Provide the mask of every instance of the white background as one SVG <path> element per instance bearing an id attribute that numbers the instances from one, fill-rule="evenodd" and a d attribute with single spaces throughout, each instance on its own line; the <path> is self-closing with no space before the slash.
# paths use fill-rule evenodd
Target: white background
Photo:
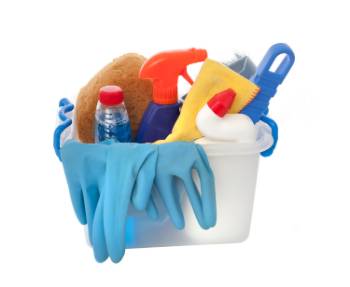
<path id="1" fill-rule="evenodd" d="M 110 1 L 0 1 L 0 92 L 1 96 L 0 203 L 0 286 L 191 286 L 350 286 L 350 228 L 349 143 L 350 75 L 349 14 L 348 1 L 221 1 L 172 1 Z M 296 53 L 296 64 L 270 105 L 271 115 L 280 125 L 280 141 L 273 157 L 261 160 L 251 232 L 247 241 L 241 244 L 129 250 L 121 263 L 116 265 L 109 261 L 103 264 L 96 263 L 91 249 L 87 247 L 82 230 L 73 213 L 62 168 L 53 152 L 52 141 L 57 105 L 61 97 L 74 98 L 81 87 L 104 65 L 122 53 L 134 51 L 148 56 L 166 49 L 197 47 L 206 48 L 211 58 L 223 60 L 237 50 L 247 53 L 255 62 L 259 62 L 268 47 L 277 42 L 287 42 Z"/>

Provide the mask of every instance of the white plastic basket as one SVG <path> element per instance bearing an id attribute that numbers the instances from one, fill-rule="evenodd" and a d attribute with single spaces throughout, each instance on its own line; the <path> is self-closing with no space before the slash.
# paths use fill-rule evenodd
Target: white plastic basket
<path id="1" fill-rule="evenodd" d="M 241 242 L 248 237 L 250 228 L 260 153 L 269 150 L 271 155 L 273 150 L 272 146 L 277 139 L 277 125 L 273 124 L 274 133 L 268 124 L 259 121 L 256 125 L 257 131 L 257 138 L 255 142 L 251 143 L 218 142 L 214 143 L 203 142 L 202 146 L 205 150 L 215 177 L 216 200 L 217 210 L 217 224 L 209 230 L 203 230 L 198 224 L 187 197 L 181 194 L 181 202 L 185 220 L 185 229 L 177 230 L 173 225 L 157 193 L 153 194 L 159 211 L 160 217 L 155 221 L 149 218 L 146 213 L 137 211 L 130 206 L 126 231 L 126 248 L 133 248 L 200 244 Z M 75 138 L 75 134 L 71 119 L 66 114 L 72 111 L 73 107 L 68 100 L 64 99 L 60 102 L 61 109 L 59 113 L 60 123 L 54 134 L 54 147 L 58 157 L 61 144 L 66 138 Z M 199 191 L 200 190 L 197 175 L 193 174 Z M 178 182 L 180 191 L 182 186 Z M 274 121 L 268 119 L 270 123 Z M 62 133 L 67 129 L 66 133 Z"/>
<path id="2" fill-rule="evenodd" d="M 250 228 L 260 153 L 271 147 L 273 143 L 273 139 L 270 128 L 267 124 L 260 122 L 256 125 L 258 131 L 258 135 L 256 143 L 227 143 L 203 144 L 213 170 L 215 178 L 217 213 L 217 222 L 216 226 L 208 230 L 204 230 L 199 226 L 192 210 L 192 208 L 186 196 L 182 196 L 182 206 L 184 211 L 185 223 L 185 228 L 177 231 L 163 207 L 160 199 L 155 194 L 155 199 L 158 207 L 160 207 L 160 218 L 155 221 L 148 218 L 145 212 L 139 212 L 130 207 L 126 234 L 127 248 L 136 248 L 166 246 L 206 244 L 217 243 L 231 243 L 244 241 L 248 237 Z"/>

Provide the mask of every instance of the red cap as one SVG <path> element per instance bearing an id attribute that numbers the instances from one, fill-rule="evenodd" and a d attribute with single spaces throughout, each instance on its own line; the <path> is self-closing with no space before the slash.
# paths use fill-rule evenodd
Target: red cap
<path id="1" fill-rule="evenodd" d="M 236 95 L 236 93 L 231 89 L 227 89 L 214 95 L 208 102 L 207 104 L 212 111 L 217 115 L 222 118 L 229 110 L 232 105 L 233 102 Z"/>
<path id="2" fill-rule="evenodd" d="M 111 106 L 121 104 L 119 103 L 123 102 L 124 97 L 122 89 L 118 86 L 114 85 L 109 85 L 101 88 L 99 92 L 99 99 L 100 103 L 107 106 Z"/>

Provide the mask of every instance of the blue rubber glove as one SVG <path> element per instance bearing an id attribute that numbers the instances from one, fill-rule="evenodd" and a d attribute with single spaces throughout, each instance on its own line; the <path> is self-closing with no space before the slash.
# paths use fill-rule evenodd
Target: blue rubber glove
<path id="1" fill-rule="evenodd" d="M 157 212 L 151 194 L 153 182 L 160 194 L 175 226 L 180 229 L 184 227 L 184 219 L 181 209 L 179 193 L 176 189 L 175 178 L 182 180 L 198 221 L 203 228 L 208 228 L 214 226 L 216 221 L 216 213 L 214 179 L 207 157 L 202 147 L 193 143 L 177 142 L 159 145 L 145 144 L 82 144 L 75 141 L 69 141 L 62 147 L 61 154 L 73 205 L 78 218 L 82 224 L 88 224 L 90 240 L 93 246 L 96 260 L 102 262 L 110 256 L 113 262 L 119 262 L 123 257 L 125 250 L 125 225 L 129 205 L 131 201 L 136 209 L 142 210 L 146 208 L 150 217 L 157 218 Z M 197 170 L 201 183 L 201 197 L 192 179 L 192 170 Z M 153 180 L 156 172 L 157 179 Z"/>
<path id="2" fill-rule="evenodd" d="M 173 142 L 158 145 L 158 161 L 156 174 L 155 185 L 167 209 L 171 219 L 176 228 L 180 229 L 184 228 L 185 223 L 180 201 L 180 197 L 176 185 L 176 180 L 180 179 L 185 187 L 185 191 L 189 199 L 198 222 L 202 228 L 207 229 L 216 225 L 216 208 L 215 191 L 214 176 L 209 164 L 206 154 L 201 146 L 190 142 Z M 201 192 L 199 193 L 193 179 L 193 171 L 197 172 L 200 180 Z M 144 206 L 137 205 L 141 208 Z"/>
<path id="3" fill-rule="evenodd" d="M 129 203 L 132 201 L 138 202 L 144 206 L 148 206 L 155 174 L 155 169 L 157 161 L 157 149 L 155 145 L 149 144 L 117 144 L 115 148 L 108 150 L 107 162 L 105 174 L 105 184 L 97 207 L 93 225 L 93 246 L 96 260 L 101 262 L 110 257 L 113 262 L 119 262 L 122 258 L 125 252 L 125 226 Z"/>
<path id="4" fill-rule="evenodd" d="M 70 193 L 72 204 L 77 217 L 81 224 L 88 224 L 89 236 L 90 242 L 92 242 L 92 225 L 95 211 L 100 195 L 100 191 L 103 185 L 105 174 L 107 153 L 109 146 L 104 144 L 82 144 L 72 140 L 64 144 L 60 151 L 66 177 Z"/>
<path id="5" fill-rule="evenodd" d="M 83 224 L 88 224 L 90 242 L 92 243 L 96 260 L 101 262 L 107 259 L 109 255 L 114 262 L 118 262 L 123 257 L 125 246 L 125 225 L 129 203 L 135 201 L 146 207 L 148 213 L 153 219 L 158 215 L 151 196 L 152 185 L 154 180 L 157 157 L 157 146 L 149 144 L 126 144 L 109 142 L 97 144 L 82 144 L 75 141 L 68 141 L 61 149 L 61 155 L 73 205 L 74 209 L 79 220 Z"/>

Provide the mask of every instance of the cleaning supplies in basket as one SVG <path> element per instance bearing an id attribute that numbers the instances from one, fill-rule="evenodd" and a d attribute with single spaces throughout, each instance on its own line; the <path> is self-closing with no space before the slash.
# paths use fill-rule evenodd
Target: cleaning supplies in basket
<path id="1" fill-rule="evenodd" d="M 263 60 L 255 76 L 251 78 L 255 65 L 245 57 L 240 57 L 226 66 L 207 58 L 194 84 L 187 73 L 186 67 L 190 62 L 203 60 L 207 57 L 206 50 L 191 49 L 157 54 L 144 64 L 140 71 L 141 79 L 152 79 L 154 87 L 154 99 L 144 115 L 139 132 L 142 143 L 148 137 L 156 139 L 168 136 L 165 140 L 156 141 L 159 144 L 120 143 L 122 137 L 116 132 L 109 136 L 99 137 L 106 128 L 98 120 L 115 114 L 97 109 L 96 126 L 104 129 L 97 129 L 97 144 L 86 144 L 73 140 L 61 143 L 65 129 L 73 123 L 69 116 L 73 106 L 66 100 L 60 102 L 60 117 L 62 121 L 55 131 L 54 144 L 56 153 L 62 160 L 74 209 L 80 222 L 88 225 L 88 234 L 97 261 L 101 262 L 110 257 L 113 262 L 118 262 L 123 258 L 126 248 L 154 246 L 154 240 L 160 246 L 197 243 L 224 242 L 234 240 L 243 240 L 248 235 L 251 210 L 259 153 L 270 155 L 274 148 L 271 134 L 277 140 L 277 125 L 266 116 L 270 97 L 275 94 L 277 85 L 281 83 L 295 59 L 285 59 L 275 73 L 267 70 L 271 60 Z M 101 88 L 100 97 L 101 106 L 107 109 L 122 102 L 122 90 L 116 86 Z M 177 78 L 180 74 L 193 85 L 183 104 L 180 115 L 177 97 Z M 127 141 L 131 140 L 129 121 L 124 121 L 127 131 Z M 231 233 L 231 222 L 235 223 L 237 232 Z M 216 228 L 207 231 L 215 225 L 223 235 L 216 236 Z M 244 204 L 236 203 L 237 199 L 249 202 Z M 288 50 L 279 45 L 279 52 Z M 262 122 L 254 125 L 256 119 Z M 175 121 L 172 133 L 168 135 Z M 245 182 L 249 173 L 249 182 Z M 175 229 L 184 229 L 181 233 Z M 121 112 L 125 115 L 125 107 Z"/>
<path id="2" fill-rule="evenodd" d="M 122 89 L 120 87 L 111 85 L 112 86 L 105 86 L 100 89 L 99 96 L 99 100 L 96 111 L 95 120 L 95 142 L 101 142 L 107 140 L 112 140 L 118 142 L 131 142 L 131 128 L 129 119 L 127 111 L 124 104 L 124 97 Z"/>

